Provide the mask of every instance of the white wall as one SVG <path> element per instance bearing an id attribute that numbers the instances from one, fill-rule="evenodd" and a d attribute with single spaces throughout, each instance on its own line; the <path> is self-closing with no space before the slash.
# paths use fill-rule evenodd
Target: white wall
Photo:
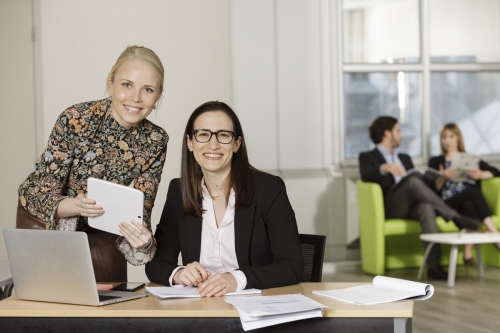
<path id="1" fill-rule="evenodd" d="M 163 102 L 158 110 L 150 115 L 150 120 L 166 129 L 170 137 L 166 162 L 152 217 L 153 229 L 160 218 L 170 179 L 179 176 L 182 134 L 189 115 L 199 105 L 210 100 L 218 100 L 231 103 L 231 70 L 229 34 L 229 2 L 225 0 L 213 0 L 209 2 L 192 0 L 173 1 L 153 0 L 103 0 L 45 0 L 35 2 L 37 41 L 35 45 L 39 77 L 37 84 L 38 111 L 40 133 L 35 154 L 33 138 L 19 141 L 16 146 L 1 148 L 8 150 L 3 156 L 16 156 L 17 151 L 25 149 L 28 157 L 6 166 L 9 170 L 17 168 L 17 178 L 10 180 L 9 172 L 2 172 L 3 179 L 9 177 L 9 208 L 15 207 L 16 199 L 15 190 L 33 167 L 34 160 L 44 149 L 46 141 L 58 115 L 67 107 L 78 102 L 94 100 L 105 97 L 105 81 L 108 73 L 120 53 L 129 45 L 142 45 L 153 49 L 159 56 L 165 68 L 165 89 Z M 2 97 L 4 101 L 16 99 L 16 104 L 12 103 L 12 110 L 25 113 L 12 118 L 17 120 L 26 118 L 24 125 L 33 127 L 33 104 L 23 98 L 24 94 L 20 88 L 31 89 L 33 85 L 29 79 L 25 84 L 20 77 Z M 5 32 L 14 30 L 15 23 L 29 34 L 31 28 L 29 6 L 25 13 L 29 19 L 22 24 L 6 11 L 1 10 L 2 19 L 2 41 Z M 129 280 L 145 281 L 144 267 L 129 267 Z M 21 132 L 19 126 L 9 128 L 9 133 Z M 31 53 L 27 52 L 27 65 L 33 64 Z M 10 70 L 8 77 L 16 77 L 15 69 L 5 68 Z M 11 224 L 16 220 L 12 213 L 8 219 Z M 7 255 L 0 249 L 0 259 Z M 18 8 L 8 7 L 10 12 L 15 12 Z M 12 42 L 12 46 L 18 42 L 16 37 Z M 2 51 L 2 58 L 9 55 Z M 2 137 L 9 134 L 2 130 Z M 17 53 L 8 56 L 20 57 Z M 13 142 L 6 138 L 3 142 Z"/>
<path id="2" fill-rule="evenodd" d="M 336 2 L 326 0 L 233 0 L 231 10 L 231 27 L 233 103 L 242 120 L 246 132 L 251 160 L 256 167 L 281 175 L 285 181 L 289 197 L 296 214 L 300 233 L 322 234 L 327 236 L 326 260 L 345 260 L 347 238 L 345 204 L 345 183 L 342 177 L 334 176 L 330 171 L 335 153 L 332 142 L 336 139 L 336 124 L 333 120 L 337 102 L 333 87 L 337 77 L 336 46 L 332 45 L 337 29 L 333 20 Z M 356 228 L 350 228 L 350 236 L 356 238 Z"/>
<path id="3" fill-rule="evenodd" d="M 32 169 L 35 161 L 35 127 L 33 69 L 33 52 L 31 30 L 32 15 L 31 0 L 1 0 L 0 5 L 0 44 L 2 48 L 0 55 L 0 71 L 2 80 L 0 82 L 0 98 L 2 102 L 2 129 L 0 133 L 0 156 L 2 156 L 1 172 L 0 211 L 2 212 L 0 222 L 0 229 L 15 227 L 18 187 Z M 3 234 L 0 234 L 0 261 L 7 260 Z"/>

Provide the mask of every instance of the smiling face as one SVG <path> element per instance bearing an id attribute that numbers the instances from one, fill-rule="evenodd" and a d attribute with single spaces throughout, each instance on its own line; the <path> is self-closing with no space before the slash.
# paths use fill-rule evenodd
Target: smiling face
<path id="1" fill-rule="evenodd" d="M 458 149 L 458 138 L 456 134 L 449 130 L 444 130 L 441 135 L 441 145 L 444 151 L 448 153 L 451 152 L 456 152 Z"/>
<path id="2" fill-rule="evenodd" d="M 108 82 L 108 90 L 112 98 L 112 104 L 111 109 L 114 119 L 122 126 L 126 128 L 130 128 L 136 125 L 150 114 L 154 107 L 161 93 L 160 88 L 160 79 L 153 69 L 140 60 L 130 60 L 123 63 L 116 72 L 113 79 Z"/>
<path id="3" fill-rule="evenodd" d="M 221 176 L 226 177 L 230 173 L 233 154 L 237 152 L 241 143 L 241 137 L 235 137 L 230 144 L 222 144 L 218 142 L 216 136 L 212 135 L 211 139 L 205 143 L 198 142 L 193 136 L 187 135 L 187 147 L 193 154 L 196 161 L 202 169 L 204 176 Z M 212 132 L 216 132 L 221 130 L 234 131 L 234 127 L 232 121 L 224 112 L 218 111 L 206 112 L 200 115 L 194 122 L 194 130 L 202 129 L 206 129 Z"/>

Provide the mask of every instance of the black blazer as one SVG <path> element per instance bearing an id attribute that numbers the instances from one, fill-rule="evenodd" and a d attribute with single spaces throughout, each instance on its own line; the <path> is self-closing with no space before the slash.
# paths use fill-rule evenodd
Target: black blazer
<path id="1" fill-rule="evenodd" d="M 441 155 L 437 156 L 435 156 L 430 158 L 428 163 L 428 167 L 434 169 L 439 170 L 439 166 L 441 165 L 445 168 L 445 156 Z M 500 171 L 496 168 L 488 164 L 482 160 L 481 159 L 479 165 L 479 169 L 480 169 L 484 171 L 489 171 L 492 173 L 494 177 L 500 177 Z M 476 181 L 475 185 L 480 186 L 481 181 Z"/>
<path id="2" fill-rule="evenodd" d="M 246 288 L 257 288 L 262 289 L 289 285 L 299 283 L 302 277 L 303 269 L 303 262 L 300 241 L 294 212 L 287 197 L 285 185 L 281 178 L 260 172 L 254 172 L 254 180 L 256 193 L 256 202 L 246 209 L 235 210 L 235 247 L 239 268 L 245 275 L 247 280 Z M 179 251 L 182 255 L 183 265 L 199 260 L 200 256 L 202 224 L 202 218 L 184 215 L 179 179 L 173 179 L 170 183 L 166 201 L 161 218 L 155 233 L 158 246 L 154 259 L 146 265 L 146 273 L 150 281 L 164 285 L 169 285 L 169 277 L 177 266 Z"/>
<path id="3" fill-rule="evenodd" d="M 395 181 L 393 174 L 381 175 L 380 170 L 380 166 L 385 163 L 387 163 L 385 159 L 376 147 L 373 151 L 363 152 L 359 155 L 359 164 L 361 179 L 365 182 L 373 182 L 378 183 L 381 187 L 383 192 L 384 198 L 387 196 L 389 189 L 394 185 Z M 414 168 L 410 155 L 400 153 L 398 156 L 407 171 Z"/>

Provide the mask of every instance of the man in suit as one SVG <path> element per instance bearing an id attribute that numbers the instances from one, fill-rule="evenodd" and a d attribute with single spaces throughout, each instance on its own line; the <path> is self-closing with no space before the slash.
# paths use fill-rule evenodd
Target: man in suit
<path id="1" fill-rule="evenodd" d="M 436 213 L 444 217 L 447 221 L 451 220 L 459 227 L 473 230 L 477 229 L 479 222 L 461 215 L 451 208 L 424 182 L 421 173 L 413 172 L 406 176 L 406 172 L 414 168 L 410 155 L 400 153 L 398 149 L 402 139 L 402 135 L 396 117 L 382 116 L 375 119 L 369 127 L 370 138 L 377 145 L 374 150 L 361 153 L 359 157 L 359 164 L 362 181 L 373 182 L 380 184 L 383 192 L 386 218 L 410 218 L 420 221 L 423 233 L 439 233 L 436 222 Z M 435 244 L 432 249 L 427 259 L 428 269 L 428 278 L 446 280 L 448 275 L 439 264 L 441 253 L 440 245 Z"/>

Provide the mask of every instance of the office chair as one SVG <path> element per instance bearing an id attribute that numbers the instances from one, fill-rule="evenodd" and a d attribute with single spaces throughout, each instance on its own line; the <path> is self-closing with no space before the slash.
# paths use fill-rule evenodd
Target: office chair
<path id="1" fill-rule="evenodd" d="M 321 282 L 322 276 L 322 272 L 326 239 L 326 236 L 320 235 L 299 234 L 301 244 L 302 254 L 304 265 L 304 270 L 301 282 Z"/>
<path id="2" fill-rule="evenodd" d="M 0 286 L 0 300 L 10 297 L 12 294 L 13 288 L 14 286 L 12 282 L 11 284 L 9 284 L 5 285 L 4 290 L 3 292 L 2 289 Z"/>

